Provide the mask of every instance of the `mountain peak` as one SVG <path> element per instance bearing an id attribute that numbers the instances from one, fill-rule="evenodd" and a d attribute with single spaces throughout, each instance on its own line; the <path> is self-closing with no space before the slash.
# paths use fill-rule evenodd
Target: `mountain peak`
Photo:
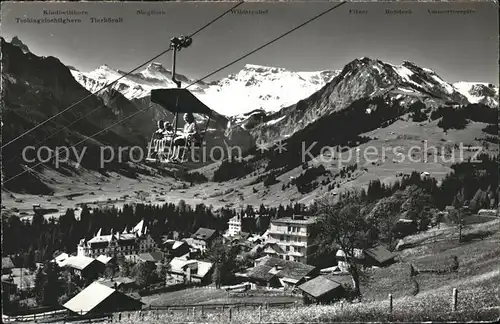
<path id="1" fill-rule="evenodd" d="M 11 44 L 15 46 L 20 48 L 23 52 L 24 54 L 29 53 L 31 53 L 27 45 L 22 42 L 17 36 L 14 36 L 11 41 Z"/>
<path id="2" fill-rule="evenodd" d="M 260 73 L 269 72 L 278 73 L 276 72 L 288 71 L 284 68 L 273 67 L 260 65 L 252 64 L 246 64 L 243 69 L 243 71 L 250 71 Z"/>
<path id="3" fill-rule="evenodd" d="M 148 65 L 147 70 L 162 71 L 166 71 L 168 70 L 163 67 L 162 63 L 158 62 L 152 62 Z"/>
<path id="4" fill-rule="evenodd" d="M 107 64 L 103 64 L 99 66 L 98 65 L 97 70 L 111 70 L 111 67 Z"/>

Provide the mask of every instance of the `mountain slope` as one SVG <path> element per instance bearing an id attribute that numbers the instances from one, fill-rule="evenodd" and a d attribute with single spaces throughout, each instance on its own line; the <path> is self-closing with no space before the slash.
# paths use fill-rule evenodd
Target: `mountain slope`
<path id="1" fill-rule="evenodd" d="M 126 106 L 122 104 L 119 112 L 110 107 L 111 103 L 125 98 L 119 93 L 110 93 L 106 103 L 101 97 L 93 96 L 75 80 L 67 67 L 54 57 L 39 57 L 26 50 L 26 46 L 20 40 L 10 43 L 1 38 L 3 76 L 2 139 L 2 143 L 7 143 L 32 129 L 34 129 L 2 150 L 2 173 L 6 180 L 22 171 L 25 165 L 34 164 L 23 160 L 22 152 L 25 147 L 36 145 L 36 148 L 44 146 L 48 148 L 47 154 L 52 154 L 57 147 L 69 147 L 86 140 L 75 148 L 80 152 L 86 150 L 82 162 L 83 168 L 99 169 L 99 148 L 106 145 L 129 147 L 137 145 L 142 147 L 155 125 L 151 125 L 151 130 L 140 130 L 133 126 L 137 123 L 143 125 L 147 119 L 147 124 L 151 124 L 146 115 L 139 114 L 135 117 L 120 124 L 114 125 L 121 118 L 137 111 L 137 107 L 132 105 Z M 7 183 L 6 188 L 36 190 L 37 186 L 44 187 L 27 172 L 21 177 Z M 62 113 L 61 112 L 87 96 L 84 101 Z M 45 165 L 53 166 L 53 160 Z M 47 122 L 50 117 L 60 114 Z M 35 171 L 43 169 L 40 165 Z M 101 131 L 113 125 L 109 130 Z"/>
<path id="2" fill-rule="evenodd" d="M 470 103 L 481 103 L 491 107 L 498 107 L 499 103 L 499 89 L 492 84 L 472 82 L 458 82 L 453 84 L 456 89 L 467 98 Z"/>
<path id="3" fill-rule="evenodd" d="M 171 71 L 166 69 L 159 63 L 152 62 L 146 68 L 138 72 L 125 76 L 126 72 L 115 70 L 105 64 L 100 66 L 91 72 L 82 72 L 71 67 L 71 72 L 75 79 L 90 92 L 95 92 L 106 85 L 111 83 L 122 76 L 123 78 L 109 87 L 120 92 L 129 100 L 138 99 L 149 96 L 152 89 L 165 88 L 176 88 L 175 84 L 171 79 Z M 195 81 L 177 73 L 177 77 L 184 85 Z M 195 89 L 206 86 L 202 81 L 191 87 Z"/>
<path id="4" fill-rule="evenodd" d="M 228 116 L 240 115 L 256 109 L 261 109 L 265 111 L 275 111 L 292 104 L 310 95 L 332 79 L 339 71 L 303 72 L 294 72 L 281 68 L 267 67 L 249 64 L 236 74 L 232 74 L 227 77 L 209 84 L 198 82 L 189 88 L 202 102 L 220 114 Z M 172 74 L 170 70 L 165 69 L 160 63 L 151 63 L 148 67 L 136 73 L 124 77 L 111 87 L 120 92 L 128 99 L 141 99 L 149 96 L 152 89 L 163 88 L 173 88 L 177 86 L 171 81 Z M 82 72 L 73 68 L 71 72 L 77 81 L 90 91 L 94 92 L 124 75 L 124 71 L 114 70 L 105 64 L 90 72 Z M 196 81 L 177 73 L 177 77 L 185 86 Z"/>
<path id="5" fill-rule="evenodd" d="M 251 131 L 254 137 L 267 141 L 274 141 L 281 138 L 286 138 L 321 118 L 346 109 L 356 101 L 366 98 L 381 98 L 387 103 L 396 104 L 405 109 L 416 102 L 422 102 L 426 107 L 435 108 L 446 104 L 457 105 L 469 103 L 466 97 L 451 85 L 442 80 L 435 72 L 428 69 L 422 69 L 413 63 L 404 61 L 402 65 L 398 66 L 365 57 L 354 60 L 346 65 L 340 74 L 318 91 L 309 97 L 277 112 L 267 117 L 264 124 L 257 125 Z"/>
<path id="6" fill-rule="evenodd" d="M 213 83 L 202 91 L 195 91 L 194 93 L 199 96 L 202 101 L 217 111 L 228 116 L 234 116 L 244 114 L 256 110 L 262 110 L 265 112 L 272 112 L 295 103 L 300 100 L 307 97 L 319 89 L 332 79 L 339 71 L 301 72 L 295 72 L 280 68 L 261 66 L 257 65 L 247 64 L 242 70 L 223 79 Z"/>

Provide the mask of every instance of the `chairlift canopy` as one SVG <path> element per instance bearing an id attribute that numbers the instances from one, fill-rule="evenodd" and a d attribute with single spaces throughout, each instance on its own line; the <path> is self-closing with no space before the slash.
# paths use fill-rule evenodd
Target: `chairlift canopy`
<path id="1" fill-rule="evenodd" d="M 172 88 L 170 89 L 157 89 L 151 90 L 151 100 L 152 102 L 160 105 L 169 111 L 173 113 L 193 113 L 207 115 L 211 115 L 211 109 L 202 102 L 187 89 L 179 88 Z"/>

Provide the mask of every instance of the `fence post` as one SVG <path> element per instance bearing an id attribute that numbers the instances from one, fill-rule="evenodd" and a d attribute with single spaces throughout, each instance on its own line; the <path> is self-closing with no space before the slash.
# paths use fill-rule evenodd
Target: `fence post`
<path id="1" fill-rule="evenodd" d="M 231 322 L 232 318 L 232 308 L 229 308 L 229 322 Z"/>
<path id="2" fill-rule="evenodd" d="M 294 302 L 295 309 L 299 308 L 298 307 L 298 303 L 299 302 L 295 301 Z"/>
<path id="3" fill-rule="evenodd" d="M 392 313 L 393 309 L 393 298 L 392 294 L 389 294 L 389 313 Z"/>
<path id="4" fill-rule="evenodd" d="M 202 304 L 201 309 L 201 316 L 203 319 L 204 315 L 204 307 Z"/>
<path id="5" fill-rule="evenodd" d="M 192 313 L 193 317 L 193 321 L 195 321 L 195 307 L 193 307 L 193 315 Z"/>
<path id="6" fill-rule="evenodd" d="M 452 311 L 454 311 L 454 313 L 457 309 L 457 302 L 458 292 L 457 288 L 453 288 L 452 303 Z"/>
<path id="7" fill-rule="evenodd" d="M 262 306 L 259 306 L 259 323 L 262 322 Z"/>
<path id="8" fill-rule="evenodd" d="M 121 319 L 121 313 L 119 313 L 118 316 L 118 320 L 120 323 Z"/>

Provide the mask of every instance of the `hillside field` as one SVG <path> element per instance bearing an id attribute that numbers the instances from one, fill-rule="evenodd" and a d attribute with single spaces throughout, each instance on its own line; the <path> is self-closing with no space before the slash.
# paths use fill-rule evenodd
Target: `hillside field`
<path id="1" fill-rule="evenodd" d="M 301 306 L 294 308 L 262 310 L 262 322 L 305 322 L 338 321 L 378 321 L 382 320 L 401 321 L 473 321 L 498 319 L 500 315 L 500 220 L 496 219 L 485 223 L 468 225 L 464 230 L 462 242 L 458 242 L 458 234 L 455 227 L 443 227 L 405 238 L 405 243 L 416 245 L 398 252 L 400 261 L 386 268 L 372 269 L 368 271 L 368 281 L 362 285 L 363 299 L 357 303 L 338 303 L 331 305 Z M 197 292 L 188 290 L 147 297 L 144 301 L 154 306 L 178 304 L 182 302 L 201 305 L 222 300 L 226 302 L 238 302 L 242 299 L 231 300 L 224 296 L 227 293 L 212 289 L 204 289 Z M 147 311 L 140 317 L 138 313 L 132 313 L 130 318 L 122 319 L 121 323 L 168 323 L 193 321 L 193 316 L 181 311 L 170 313 Z M 229 314 L 227 308 L 224 313 L 220 310 L 204 313 L 202 318 L 199 309 L 195 315 L 194 322 L 211 323 L 227 323 Z M 246 323 L 259 322 L 259 312 L 254 309 L 244 309 L 232 312 L 231 323 Z M 459 264 L 458 270 L 440 274 L 434 273 L 420 273 L 413 277 L 410 276 L 409 265 L 413 264 L 416 269 L 446 270 L 449 266 L 451 256 L 456 256 Z M 452 312 L 452 296 L 454 288 L 458 289 L 457 310 Z M 389 314 L 388 294 L 393 294 L 393 313 Z"/>

